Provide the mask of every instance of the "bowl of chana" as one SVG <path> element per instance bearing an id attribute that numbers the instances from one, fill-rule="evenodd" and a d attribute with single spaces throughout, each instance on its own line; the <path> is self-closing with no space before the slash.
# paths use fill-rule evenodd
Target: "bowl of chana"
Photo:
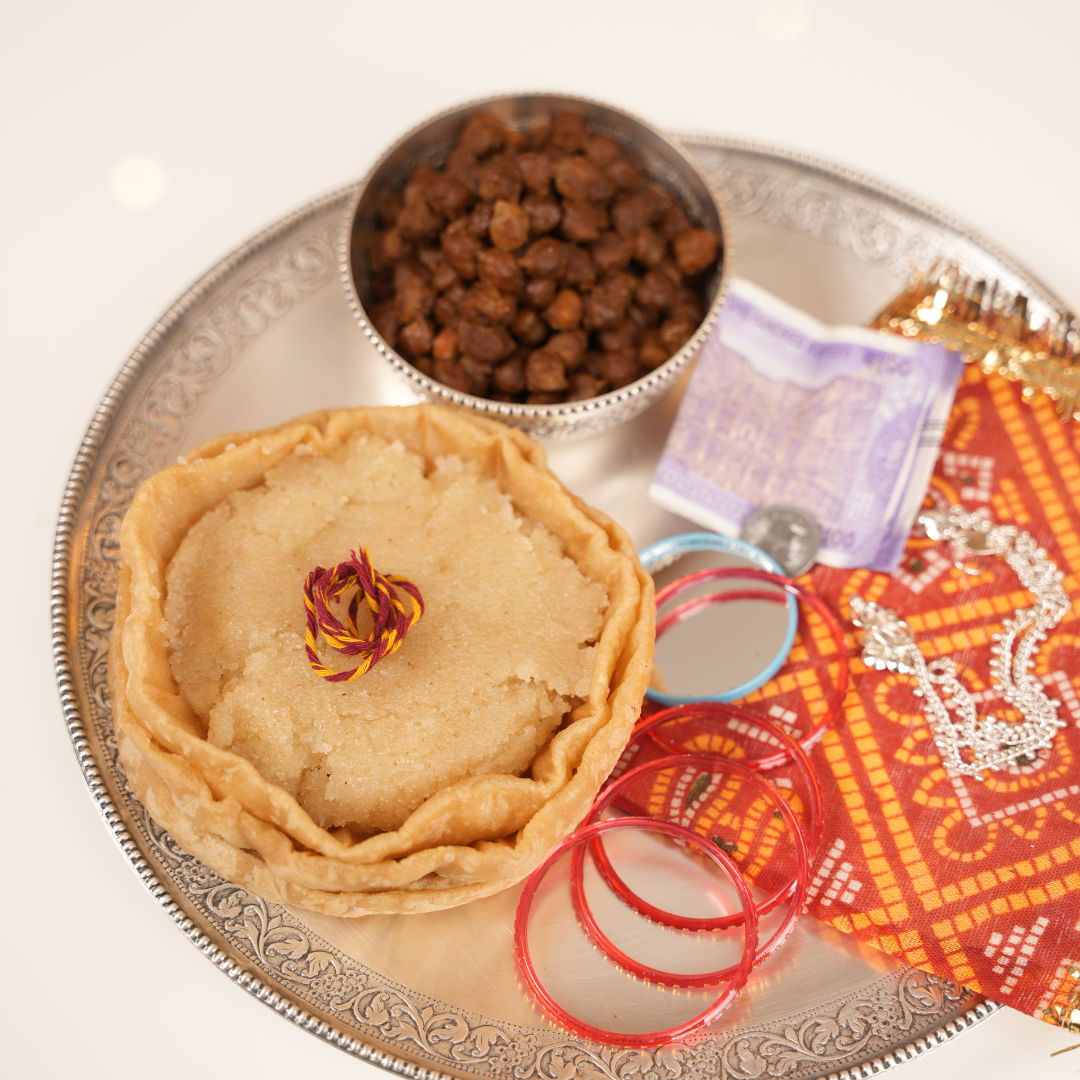
<path id="1" fill-rule="evenodd" d="M 447 110 L 410 130 L 381 156 L 350 198 L 340 245 L 341 274 L 351 311 L 376 349 L 423 397 L 478 411 L 542 437 L 595 434 L 638 414 L 662 396 L 699 351 L 723 302 L 730 261 L 724 209 L 703 170 L 677 142 L 630 113 L 584 98 L 552 93 L 487 98 Z"/>

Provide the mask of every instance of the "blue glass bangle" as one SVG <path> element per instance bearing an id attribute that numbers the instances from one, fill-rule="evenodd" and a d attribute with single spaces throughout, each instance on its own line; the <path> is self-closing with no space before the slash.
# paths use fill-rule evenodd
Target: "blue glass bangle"
<path id="1" fill-rule="evenodd" d="M 644 568 L 651 573 L 662 570 L 684 556 L 705 551 L 712 551 L 740 558 L 761 569 L 783 576 L 784 572 L 775 559 L 756 546 L 744 540 L 709 532 L 694 532 L 668 537 L 645 547 L 637 554 Z M 777 653 L 761 671 L 741 684 L 721 693 L 687 697 L 671 694 L 650 688 L 645 693 L 649 700 L 667 706 L 683 705 L 703 701 L 726 703 L 737 701 L 762 686 L 774 676 L 790 654 L 798 625 L 798 605 L 794 596 L 789 593 L 786 599 L 788 614 L 787 631 Z"/>

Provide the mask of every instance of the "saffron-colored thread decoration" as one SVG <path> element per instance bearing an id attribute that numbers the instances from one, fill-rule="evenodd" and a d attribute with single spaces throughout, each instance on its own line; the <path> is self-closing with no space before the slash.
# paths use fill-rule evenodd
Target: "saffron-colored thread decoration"
<path id="1" fill-rule="evenodd" d="M 396 651 L 424 612 L 424 603 L 418 587 L 403 577 L 382 574 L 374 569 L 367 551 L 361 547 L 351 553 L 351 558 L 330 569 L 317 567 L 307 575 L 304 587 L 306 618 L 305 648 L 313 671 L 330 682 L 350 681 L 366 673 L 380 660 Z M 317 649 L 320 637 L 327 646 L 341 655 L 361 658 L 355 668 L 338 670 L 324 664 Z M 358 623 L 362 599 L 372 612 L 373 623 L 369 632 L 362 635 Z M 333 609 L 342 602 L 342 594 L 353 588 L 343 622 Z"/>

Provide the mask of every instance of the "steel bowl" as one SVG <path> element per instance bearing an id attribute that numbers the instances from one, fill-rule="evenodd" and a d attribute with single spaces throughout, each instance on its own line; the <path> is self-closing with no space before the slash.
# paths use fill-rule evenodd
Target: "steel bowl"
<path id="1" fill-rule="evenodd" d="M 699 351 L 722 306 L 731 264 L 730 236 L 722 203 L 702 169 L 679 144 L 644 121 L 620 109 L 585 98 L 547 93 L 537 93 L 480 99 L 450 109 L 414 127 L 387 150 L 359 184 L 346 212 L 339 247 L 340 272 L 347 298 L 358 323 L 378 352 L 424 397 L 488 415 L 540 437 L 575 437 L 596 434 L 640 414 L 669 389 Z M 417 369 L 378 333 L 367 313 L 372 279 L 367 252 L 377 227 L 376 203 L 383 193 L 401 188 L 420 161 L 440 166 L 471 116 L 491 111 L 509 125 L 524 129 L 535 121 L 562 111 L 583 114 L 593 131 L 615 137 L 647 177 L 665 186 L 681 203 L 692 223 L 721 236 L 721 252 L 718 263 L 702 286 L 705 315 L 693 334 L 675 354 L 638 380 L 596 397 L 557 404 L 523 404 L 478 397 L 446 386 Z"/>

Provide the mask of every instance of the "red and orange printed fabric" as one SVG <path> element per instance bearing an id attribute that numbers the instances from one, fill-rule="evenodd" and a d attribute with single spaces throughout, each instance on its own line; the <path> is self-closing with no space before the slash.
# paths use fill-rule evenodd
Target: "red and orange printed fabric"
<path id="1" fill-rule="evenodd" d="M 1049 401 L 1024 402 L 1019 386 L 969 367 L 961 383 L 931 486 L 946 504 L 986 510 L 992 521 L 1013 523 L 1031 534 L 1065 574 L 1064 587 L 1074 603 L 1038 653 L 1035 673 L 1058 702 L 1065 727 L 1031 763 L 984 774 L 982 782 L 944 770 L 911 676 L 866 669 L 852 640 L 852 681 L 842 714 L 814 754 L 825 786 L 827 818 L 809 906 L 811 914 L 908 963 L 925 968 L 1029 1014 L 1056 1021 L 1066 1009 L 1080 957 L 1080 423 L 1063 424 Z M 899 572 L 892 576 L 818 568 L 811 575 L 812 586 L 847 620 L 849 599 L 855 592 L 894 610 L 910 624 L 925 658 L 954 657 L 963 681 L 981 703 L 980 712 L 1015 717 L 990 691 L 990 647 L 1004 620 L 1032 600 L 1003 560 L 988 557 L 957 568 L 946 546 L 912 538 Z M 825 634 L 810 645 L 828 648 L 832 640 Z M 769 687 L 757 695 L 768 704 Z"/>
<path id="2" fill-rule="evenodd" d="M 865 667 L 848 605 L 854 593 L 879 602 L 908 622 L 927 661 L 951 656 L 983 714 L 1019 719 L 992 691 L 989 664 L 993 639 L 1006 619 L 1033 601 L 1003 559 L 987 556 L 958 569 L 947 545 L 913 537 L 897 574 L 815 568 L 802 580 L 837 611 L 845 630 L 852 675 L 843 708 L 811 756 L 821 778 L 825 811 L 823 838 L 813 867 L 807 905 L 809 914 L 911 965 L 917 966 L 1037 1017 L 1061 1023 L 1075 1006 L 1080 955 L 1080 423 L 1063 423 L 1046 399 L 1026 403 L 1018 386 L 969 366 L 962 379 L 932 483 L 935 502 L 984 510 L 994 522 L 1015 524 L 1033 536 L 1062 571 L 1072 606 L 1038 651 L 1035 671 L 1066 721 L 1048 749 L 977 780 L 944 769 L 912 676 Z M 806 731 L 808 717 L 820 715 L 838 670 L 836 641 L 822 621 L 804 617 L 794 651 L 778 676 L 738 704 Z"/>

